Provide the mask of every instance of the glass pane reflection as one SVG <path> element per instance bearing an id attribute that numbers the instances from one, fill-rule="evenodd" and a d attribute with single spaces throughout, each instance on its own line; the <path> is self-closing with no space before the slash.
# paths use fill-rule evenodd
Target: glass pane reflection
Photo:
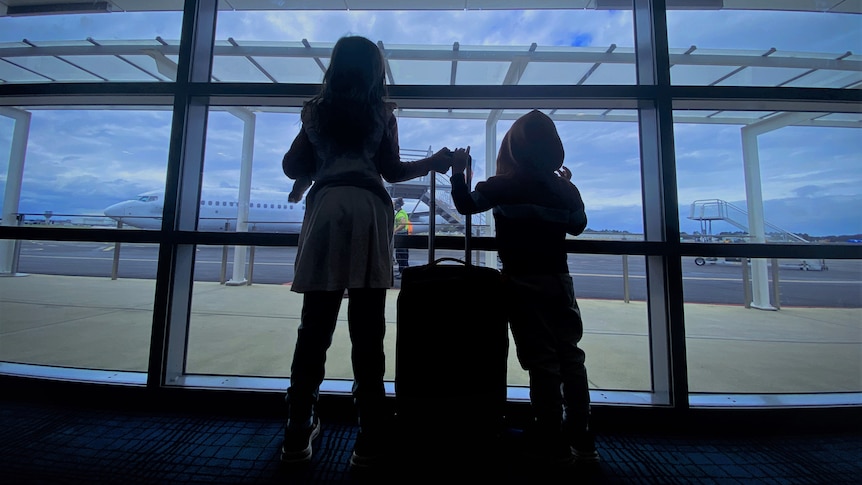
<path id="1" fill-rule="evenodd" d="M 862 260 L 823 260 L 805 269 L 798 260 L 770 260 L 769 300 L 758 307 L 752 304 L 751 292 L 743 283 L 743 262 L 738 258 L 718 258 L 700 267 L 692 260 L 684 260 L 685 316 L 689 385 L 691 392 L 714 393 L 777 393 L 862 392 Z M 777 271 L 771 271 L 777 261 Z"/>
<path id="2" fill-rule="evenodd" d="M 671 82 L 679 85 L 809 87 L 845 89 L 862 87 L 862 73 L 854 64 L 858 62 L 861 44 L 862 21 L 857 14 L 834 11 L 791 11 L 724 8 L 720 10 L 667 10 L 668 38 L 671 57 Z"/>
<path id="3" fill-rule="evenodd" d="M 163 203 L 161 195 L 165 185 L 172 113 L 167 106 L 140 108 L 116 106 L 87 109 L 67 109 L 63 107 L 26 107 L 0 108 L 0 152 L 10 153 L 16 137 L 21 136 L 20 123 L 30 126 L 26 141 L 26 153 L 23 159 L 0 158 L 0 173 L 9 176 L 0 181 L 0 189 L 20 192 L 19 200 L 3 200 L 3 214 L 20 218 L 18 223 L 36 227 L 75 228 L 112 227 L 160 229 Z"/>
<path id="4" fill-rule="evenodd" d="M 102 370 L 147 372 L 153 315 L 157 245 L 125 244 L 120 254 L 118 278 L 112 276 L 114 244 L 97 242 L 22 241 L 18 276 L 0 277 L 0 360 L 8 362 Z"/>

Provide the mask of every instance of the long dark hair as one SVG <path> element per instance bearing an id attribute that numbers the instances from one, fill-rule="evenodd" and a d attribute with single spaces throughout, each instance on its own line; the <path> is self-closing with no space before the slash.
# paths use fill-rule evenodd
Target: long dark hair
<path id="1" fill-rule="evenodd" d="M 360 149 L 373 128 L 375 119 L 381 112 L 386 94 L 384 61 L 378 46 L 368 39 L 360 36 L 346 36 L 339 39 L 333 49 L 329 65 L 324 75 L 321 91 L 312 101 L 317 107 L 318 125 L 321 133 L 328 136 L 344 149 Z"/>

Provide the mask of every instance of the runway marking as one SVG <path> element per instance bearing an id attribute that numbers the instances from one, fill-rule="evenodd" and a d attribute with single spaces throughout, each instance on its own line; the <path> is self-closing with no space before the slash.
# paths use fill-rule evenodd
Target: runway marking
<path id="1" fill-rule="evenodd" d="M 786 279 L 779 278 L 779 283 L 815 283 L 838 284 L 862 284 L 862 280 L 808 280 Z M 742 278 L 711 277 L 683 276 L 683 280 L 717 281 L 740 282 Z M 572 276 L 606 278 L 622 278 L 624 275 L 608 274 L 571 273 L 569 274 Z M 645 275 L 628 275 L 629 278 L 645 279 Z"/>
<path id="2" fill-rule="evenodd" d="M 862 280 L 805 280 L 785 279 L 779 278 L 779 283 L 815 283 L 838 284 L 858 284 L 862 283 Z M 684 276 L 683 279 L 696 280 L 704 280 L 709 281 L 713 280 L 720 281 L 740 281 L 740 279 L 727 278 L 699 277 L 688 277 Z"/>
<path id="3" fill-rule="evenodd" d="M 832 340 L 802 340 L 793 338 L 779 337 L 761 337 L 755 338 L 747 336 L 741 336 L 725 335 L 687 334 L 684 339 L 691 340 L 724 340 L 750 342 L 777 343 L 811 344 L 856 345 L 862 344 L 862 341 Z M 606 331 L 584 328 L 584 334 L 627 337 L 648 337 L 648 333 L 641 332 Z"/>
<path id="4" fill-rule="evenodd" d="M 80 260 L 111 261 L 111 258 L 99 257 L 78 256 L 71 259 Z M 29 258 L 40 259 L 69 259 L 71 258 L 67 256 L 45 256 L 25 255 Z M 124 258 L 120 261 L 147 262 L 157 262 L 157 259 Z"/>

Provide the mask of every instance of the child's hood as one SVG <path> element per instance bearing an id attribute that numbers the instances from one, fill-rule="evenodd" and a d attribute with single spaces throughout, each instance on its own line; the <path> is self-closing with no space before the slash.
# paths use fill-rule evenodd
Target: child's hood
<path id="1" fill-rule="evenodd" d="M 554 172 L 562 166 L 564 159 L 564 148 L 554 123 L 548 116 L 538 110 L 533 110 L 515 121 L 505 137 L 508 142 L 508 152 L 515 163 L 520 169 L 548 174 Z"/>

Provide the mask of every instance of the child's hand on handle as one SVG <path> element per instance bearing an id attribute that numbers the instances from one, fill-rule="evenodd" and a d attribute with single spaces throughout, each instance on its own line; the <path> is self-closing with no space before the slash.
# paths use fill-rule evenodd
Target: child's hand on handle
<path id="1" fill-rule="evenodd" d="M 454 151 L 452 159 L 452 171 L 453 175 L 463 173 L 469 168 L 471 168 L 472 159 L 470 155 L 470 145 L 466 149 L 462 148 L 458 148 Z"/>
<path id="2" fill-rule="evenodd" d="M 446 173 L 452 165 L 452 151 L 447 147 L 443 147 L 431 156 L 431 166 L 433 170 L 439 173 Z"/>

